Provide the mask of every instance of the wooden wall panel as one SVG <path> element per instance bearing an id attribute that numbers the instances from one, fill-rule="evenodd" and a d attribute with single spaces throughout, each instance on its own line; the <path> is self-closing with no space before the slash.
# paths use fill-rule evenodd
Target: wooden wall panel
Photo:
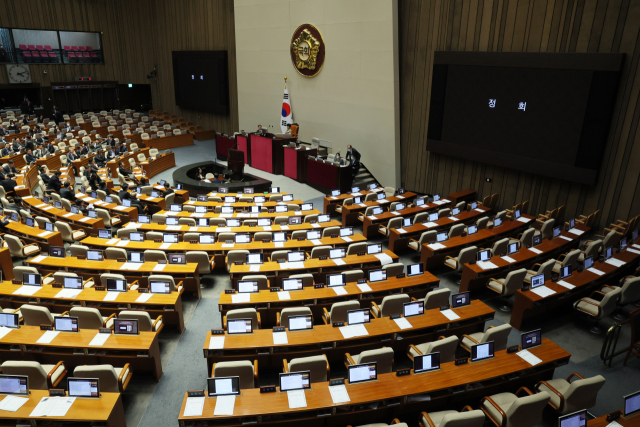
<path id="1" fill-rule="evenodd" d="M 101 31 L 102 35 L 105 64 L 51 65 L 31 65 L 33 80 L 46 88 L 51 82 L 72 81 L 75 77 L 90 76 L 99 81 L 117 81 L 121 83 L 151 84 L 154 108 L 172 112 L 207 129 L 214 129 L 224 132 L 232 132 L 238 130 L 237 89 L 233 0 L 111 0 L 105 1 L 83 0 L 0 0 L 0 27 L 35 29 L 89 31 Z M 230 115 L 221 115 L 185 110 L 175 106 L 171 50 L 227 50 L 229 54 Z M 146 77 L 154 67 L 158 66 L 158 78 L 150 80 Z M 8 84 L 6 72 L 0 70 L 0 84 Z"/>
<path id="2" fill-rule="evenodd" d="M 415 191 L 446 194 L 464 188 L 476 188 L 480 197 L 497 192 L 501 194 L 499 206 L 505 208 L 526 200 L 530 200 L 530 213 L 540 213 L 564 204 L 567 208 L 567 218 L 581 214 L 588 214 L 598 209 L 602 211 L 600 228 L 617 219 L 627 219 L 640 213 L 640 16 L 640 2 L 633 0 L 444 0 L 426 2 L 419 0 L 399 1 L 402 182 L 405 188 Z M 591 187 L 506 168 L 469 161 L 426 151 L 432 62 L 434 50 L 468 51 L 541 52 L 594 52 L 627 54 L 617 101 L 597 183 Z"/>

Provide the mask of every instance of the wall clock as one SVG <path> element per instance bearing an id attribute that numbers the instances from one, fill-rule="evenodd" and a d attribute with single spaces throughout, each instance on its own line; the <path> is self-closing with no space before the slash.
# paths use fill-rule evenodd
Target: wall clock
<path id="1" fill-rule="evenodd" d="M 29 65 L 25 64 L 8 64 L 6 65 L 9 83 L 14 84 L 32 83 L 32 77 L 30 71 Z"/>

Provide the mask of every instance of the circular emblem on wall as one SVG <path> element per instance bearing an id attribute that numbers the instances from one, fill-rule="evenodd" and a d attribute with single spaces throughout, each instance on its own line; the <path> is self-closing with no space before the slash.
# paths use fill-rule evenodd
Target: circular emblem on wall
<path id="1" fill-rule="evenodd" d="M 314 26 L 310 24 L 303 24 L 297 28 L 293 34 L 291 41 L 290 52 L 293 65 L 300 74 L 306 77 L 313 77 L 317 75 L 322 68 L 325 58 L 325 45 L 320 31 Z"/>

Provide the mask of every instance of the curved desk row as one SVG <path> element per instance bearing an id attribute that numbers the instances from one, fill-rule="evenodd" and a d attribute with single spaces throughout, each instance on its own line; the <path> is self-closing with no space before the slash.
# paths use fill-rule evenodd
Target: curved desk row
<path id="1" fill-rule="evenodd" d="M 378 235 L 379 226 L 387 224 L 389 220 L 398 217 L 406 218 L 413 217 L 419 213 L 430 212 L 438 209 L 442 209 L 441 205 L 430 203 L 425 203 L 424 205 L 406 208 L 402 210 L 393 212 L 389 211 L 384 212 L 381 214 L 373 216 L 362 216 L 363 230 L 363 234 L 368 237 L 375 235 Z"/>
<path id="2" fill-rule="evenodd" d="M 210 212 L 204 213 L 199 213 L 184 211 L 179 212 L 163 211 L 158 212 L 159 215 L 172 216 L 180 218 L 237 218 L 250 219 L 267 218 L 274 219 L 277 217 L 303 217 L 310 215 L 316 215 L 321 214 L 316 208 L 310 211 L 300 212 L 297 213 L 293 211 L 283 212 L 279 213 L 275 212 L 261 213 L 255 214 L 245 213 L 219 214 Z"/>
<path id="3" fill-rule="evenodd" d="M 412 192 L 407 192 L 402 195 L 387 197 L 381 200 L 370 201 L 357 204 L 347 205 L 343 205 L 342 212 L 342 222 L 343 226 L 356 223 L 358 219 L 358 215 L 365 212 L 366 209 L 370 207 L 383 207 L 394 202 L 410 203 L 411 200 L 417 197 L 417 194 Z M 449 202 L 444 200 L 442 204 L 444 205 Z"/>
<path id="4" fill-rule="evenodd" d="M 79 229 L 84 231 L 88 234 L 92 233 L 97 233 L 97 229 L 105 228 L 104 221 L 100 218 L 92 218 L 78 214 L 74 214 L 62 209 L 58 209 L 51 205 L 43 203 L 41 200 L 32 196 L 27 196 L 22 199 L 24 204 L 38 215 L 46 217 L 52 220 L 52 222 L 59 221 L 68 223 L 72 229 Z"/>
<path id="5" fill-rule="evenodd" d="M 253 227 L 248 226 L 232 227 L 195 227 L 187 225 L 168 225 L 153 223 L 149 224 L 131 223 L 126 224 L 124 227 L 129 228 L 135 228 L 144 232 L 150 231 L 169 232 L 175 232 L 179 233 L 181 238 L 184 233 L 189 232 L 194 232 L 206 234 L 216 234 L 224 232 L 241 233 L 247 233 L 251 234 L 266 231 L 276 232 L 283 231 L 287 231 L 289 238 L 294 231 L 311 231 L 316 230 L 321 231 L 329 227 L 341 227 L 340 221 L 333 220 L 328 222 L 312 224 L 310 223 L 304 223 L 296 225 L 273 225 L 266 227 L 257 226 Z"/>

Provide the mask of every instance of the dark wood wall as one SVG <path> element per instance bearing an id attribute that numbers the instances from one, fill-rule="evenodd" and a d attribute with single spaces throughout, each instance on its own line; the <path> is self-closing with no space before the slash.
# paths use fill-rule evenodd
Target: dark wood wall
<path id="1" fill-rule="evenodd" d="M 105 64 L 51 65 L 30 65 L 33 80 L 46 88 L 53 82 L 72 81 L 76 77 L 89 76 L 99 81 L 116 81 L 120 83 L 151 84 L 154 108 L 172 112 L 207 129 L 211 128 L 225 132 L 232 132 L 238 129 L 237 89 L 235 54 L 235 37 L 233 0 L 0 0 L 0 27 L 56 30 L 101 31 Z M 221 115 L 183 110 L 175 105 L 171 50 L 229 50 L 230 115 Z M 146 77 L 156 65 L 159 77 L 150 80 Z M 8 84 L 6 71 L 0 71 L 0 84 Z"/>
<path id="2" fill-rule="evenodd" d="M 566 218 L 601 210 L 601 228 L 618 218 L 625 220 L 640 213 L 640 116 L 639 100 L 640 80 L 639 60 L 640 54 L 640 3 L 636 0 L 401 0 L 399 4 L 400 54 L 402 182 L 407 189 L 446 194 L 464 188 L 475 188 L 481 197 L 496 192 L 501 194 L 499 206 L 505 208 L 526 200 L 530 200 L 530 213 L 537 213 L 567 204 Z M 438 50 L 516 52 L 580 52 L 627 53 L 614 116 L 598 180 L 595 186 L 582 185 L 510 169 L 428 152 L 426 146 L 433 52 Z"/>

